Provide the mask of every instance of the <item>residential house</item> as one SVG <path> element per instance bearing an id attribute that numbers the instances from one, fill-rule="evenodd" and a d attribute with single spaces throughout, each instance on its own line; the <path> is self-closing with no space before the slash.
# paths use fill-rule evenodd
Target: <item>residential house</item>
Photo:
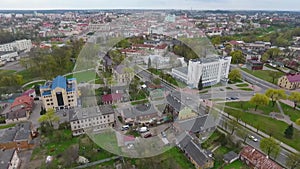
<path id="1" fill-rule="evenodd" d="M 19 168 L 21 163 L 21 159 L 19 158 L 18 153 L 16 149 L 11 149 L 7 150 L 3 149 L 5 150 L 0 151 L 0 168 L 3 169 L 15 169 Z"/>
<path id="2" fill-rule="evenodd" d="M 119 114 L 120 113 L 124 122 L 134 124 L 132 123 L 141 124 L 149 124 L 151 120 L 151 119 L 156 118 L 158 117 L 158 113 L 153 104 L 147 103 L 145 104 L 141 104 L 120 110 Z"/>
<path id="3" fill-rule="evenodd" d="M 205 150 L 201 149 L 201 145 L 189 134 L 185 132 L 178 137 L 176 142 L 177 142 L 178 147 L 180 148 L 193 164 L 195 165 L 196 169 L 208 169 L 213 167 L 214 165 L 214 161 L 211 153 Z"/>
<path id="4" fill-rule="evenodd" d="M 90 130 L 93 132 L 95 132 L 114 127 L 115 118 L 114 113 L 115 113 L 113 107 L 110 105 L 103 105 L 99 106 L 84 108 L 76 108 L 75 111 L 70 114 L 70 123 L 73 136 L 77 136 L 85 133 L 85 131 Z"/>
<path id="5" fill-rule="evenodd" d="M 122 102 L 123 98 L 123 95 L 120 93 L 114 93 L 110 94 L 107 94 L 102 96 L 101 100 L 103 104 L 114 104 Z"/>
<path id="6" fill-rule="evenodd" d="M 113 71 L 114 78 L 116 79 L 118 85 L 120 85 L 129 84 L 133 78 L 134 76 L 134 70 L 132 68 L 128 67 L 127 67 L 124 65 L 118 65 Z"/>
<path id="7" fill-rule="evenodd" d="M 269 157 L 265 155 L 254 148 L 250 146 L 245 146 L 240 153 L 240 159 L 250 167 L 252 168 L 263 169 L 284 169 L 280 165 L 268 158 Z"/>
<path id="8" fill-rule="evenodd" d="M 291 90 L 300 88 L 300 73 L 296 74 L 290 74 L 283 76 L 282 77 L 278 79 L 278 86 L 279 86 L 286 89 Z"/>
<path id="9" fill-rule="evenodd" d="M 263 68 L 263 63 L 259 61 L 255 60 L 247 60 L 246 65 L 247 69 L 252 70 L 262 70 Z"/>
<path id="10" fill-rule="evenodd" d="M 79 93 L 78 91 L 76 78 L 65 79 L 67 78 L 62 76 L 56 76 L 58 77 L 54 78 L 52 82 L 46 82 L 46 84 L 45 85 L 40 87 L 42 103 L 43 103 L 43 107 L 47 110 L 51 108 L 56 110 L 63 109 L 67 109 L 76 107 L 78 104 Z"/>
<path id="11" fill-rule="evenodd" d="M 16 126 L 9 128 L 0 130 L 0 148 L 3 149 L 27 149 L 32 148 L 34 144 L 32 138 L 33 128 L 31 123 L 29 122 L 22 122 L 24 123 L 20 123 L 16 124 Z"/>
<path id="12" fill-rule="evenodd" d="M 17 97 L 11 105 L 9 110 L 10 111 L 6 113 L 6 123 L 10 123 L 18 121 L 24 121 L 28 120 L 29 117 L 31 112 L 32 112 L 33 106 L 34 105 L 33 98 L 30 98 L 32 97 L 26 95 L 22 95 L 22 96 Z"/>

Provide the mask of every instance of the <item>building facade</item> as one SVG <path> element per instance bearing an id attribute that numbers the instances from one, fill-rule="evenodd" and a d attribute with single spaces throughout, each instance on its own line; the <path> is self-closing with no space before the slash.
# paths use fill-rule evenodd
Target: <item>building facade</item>
<path id="1" fill-rule="evenodd" d="M 0 51 L 8 52 L 11 51 L 22 51 L 29 52 L 32 47 L 32 45 L 31 40 L 24 39 L 22 40 L 18 40 L 13 42 L 0 45 Z"/>
<path id="2" fill-rule="evenodd" d="M 197 88 L 201 75 L 202 77 L 202 83 L 204 87 L 214 85 L 222 81 L 223 80 L 227 81 L 231 61 L 231 57 L 214 57 L 210 58 L 205 58 L 193 59 L 189 61 L 188 67 L 186 67 L 176 68 L 172 69 L 172 76 L 175 78 L 184 82 L 189 86 L 193 88 Z"/>
<path id="3" fill-rule="evenodd" d="M 85 133 L 86 130 L 91 130 L 89 131 L 95 132 L 103 130 L 114 126 L 115 117 L 114 116 L 114 110 L 112 106 L 110 105 L 104 105 L 100 106 L 86 108 L 82 108 L 76 109 L 75 110 L 70 116 L 70 123 L 73 136 L 77 136 Z"/>
<path id="4" fill-rule="evenodd" d="M 282 77 L 278 79 L 278 86 L 282 87 L 280 88 L 284 88 L 290 90 L 291 90 L 295 89 L 300 88 L 300 74 L 292 74 L 294 75 L 289 74 L 291 75 L 282 76 Z"/>
<path id="5" fill-rule="evenodd" d="M 51 108 L 56 110 L 63 109 L 67 109 L 76 107 L 78 104 L 79 93 L 78 91 L 76 78 L 66 79 L 66 78 L 62 76 L 58 76 L 51 82 L 46 82 L 46 84 L 45 85 L 40 87 L 42 103 L 43 103 L 43 107 L 47 110 Z"/>

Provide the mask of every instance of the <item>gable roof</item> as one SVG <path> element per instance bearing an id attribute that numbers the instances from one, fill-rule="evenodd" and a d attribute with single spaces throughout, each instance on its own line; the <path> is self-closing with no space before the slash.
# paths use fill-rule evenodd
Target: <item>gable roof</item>
<path id="1" fill-rule="evenodd" d="M 287 75 L 287 80 L 288 78 L 289 82 L 293 83 L 294 82 L 300 82 L 300 73 L 298 74 L 291 74 Z"/>
<path id="2" fill-rule="evenodd" d="M 15 99 L 11 106 L 11 108 L 13 108 L 17 106 L 22 105 L 26 107 L 24 108 L 32 108 L 33 98 L 29 97 L 31 96 L 25 95 L 21 95 L 23 96 L 20 96 L 16 98 Z"/>
<path id="3" fill-rule="evenodd" d="M 254 148 L 250 146 L 245 146 L 240 153 L 240 157 L 241 155 L 244 159 L 245 158 L 257 168 L 264 169 L 282 169 L 284 168 L 280 166 L 275 162 L 270 159 L 265 155 Z"/>
<path id="4" fill-rule="evenodd" d="M 1 158 L 0 163 L 0 168 L 3 169 L 9 168 L 11 160 L 15 152 L 15 149 L 8 149 L 10 150 L 0 151 L 0 160 Z"/>
<path id="5" fill-rule="evenodd" d="M 196 162 L 198 166 L 204 166 L 210 159 L 211 161 L 210 157 L 207 156 L 209 155 L 206 155 L 203 149 L 200 149 L 200 145 L 197 145 L 194 141 L 190 141 L 187 145 L 185 149 L 185 152 Z"/>

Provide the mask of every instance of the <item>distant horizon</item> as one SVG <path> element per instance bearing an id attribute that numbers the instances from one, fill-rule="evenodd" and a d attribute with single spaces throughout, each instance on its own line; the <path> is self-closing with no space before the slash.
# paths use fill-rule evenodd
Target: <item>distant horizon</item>
<path id="1" fill-rule="evenodd" d="M 221 10 L 236 11 L 234 10 L 243 11 L 255 10 L 260 11 L 300 11 L 300 1 L 298 0 L 233 0 L 174 0 L 170 1 L 166 0 L 103 0 L 72 0 L 74 1 L 66 0 L 22 0 L 20 4 L 20 0 L 2 0 L 0 10 L 108 10 L 121 9 L 126 10 L 133 9 L 156 10 L 166 10 L 170 9 L 179 10 Z"/>
<path id="2" fill-rule="evenodd" d="M 271 9 L 182 9 L 178 8 L 174 9 L 164 8 L 159 9 L 155 8 L 97 8 L 84 8 L 86 9 L 74 8 L 40 8 L 36 9 L 0 9 L 0 11 L 55 11 L 53 10 L 60 11 L 68 10 L 71 11 L 85 11 L 89 10 L 93 11 L 102 10 L 151 10 L 155 11 L 166 10 L 175 10 L 192 11 L 257 11 L 276 12 L 300 12 L 300 8 L 299 10 L 289 10 Z"/>

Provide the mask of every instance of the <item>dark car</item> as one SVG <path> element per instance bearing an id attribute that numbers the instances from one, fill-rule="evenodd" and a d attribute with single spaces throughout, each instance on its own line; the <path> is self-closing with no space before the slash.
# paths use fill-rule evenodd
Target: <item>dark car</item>
<path id="1" fill-rule="evenodd" d="M 148 138 L 152 136 L 152 134 L 150 133 L 148 133 L 144 135 L 144 138 Z"/>

